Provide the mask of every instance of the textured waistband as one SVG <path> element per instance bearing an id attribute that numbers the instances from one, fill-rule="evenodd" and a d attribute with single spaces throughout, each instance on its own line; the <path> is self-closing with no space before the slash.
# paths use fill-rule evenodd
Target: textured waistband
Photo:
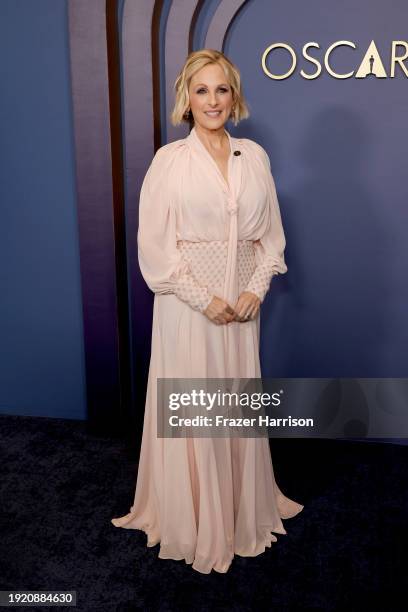
<path id="1" fill-rule="evenodd" d="M 221 240 L 201 241 L 178 240 L 177 245 L 181 244 L 184 245 L 205 245 L 218 244 L 227 246 L 228 244 L 228 240 Z M 243 239 L 245 240 L 238 240 L 237 243 L 238 245 L 253 244 L 258 241 L 249 240 Z"/>

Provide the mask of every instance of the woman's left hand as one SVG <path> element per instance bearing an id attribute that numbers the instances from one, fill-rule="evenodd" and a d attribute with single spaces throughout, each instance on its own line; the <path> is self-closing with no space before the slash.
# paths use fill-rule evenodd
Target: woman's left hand
<path id="1" fill-rule="evenodd" d="M 239 297 L 234 309 L 236 313 L 235 320 L 241 322 L 245 322 L 254 319 L 258 312 L 261 302 L 258 296 L 253 293 L 248 291 L 244 291 Z"/>

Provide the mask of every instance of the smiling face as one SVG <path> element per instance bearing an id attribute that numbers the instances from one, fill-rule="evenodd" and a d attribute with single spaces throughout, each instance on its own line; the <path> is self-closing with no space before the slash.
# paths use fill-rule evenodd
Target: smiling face
<path id="1" fill-rule="evenodd" d="M 223 70 L 219 64 L 208 64 L 194 74 L 190 81 L 189 90 L 190 107 L 194 118 L 194 122 L 205 129 L 215 130 L 224 126 L 230 116 L 233 103 L 232 89 Z"/>

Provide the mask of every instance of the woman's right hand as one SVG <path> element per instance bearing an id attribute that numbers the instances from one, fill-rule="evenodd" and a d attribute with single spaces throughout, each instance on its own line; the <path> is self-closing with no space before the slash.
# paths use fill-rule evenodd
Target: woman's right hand
<path id="1" fill-rule="evenodd" d="M 236 314 L 234 309 L 223 299 L 219 297 L 214 295 L 211 301 L 203 313 L 205 315 L 213 322 L 218 325 L 226 324 L 234 320 Z"/>

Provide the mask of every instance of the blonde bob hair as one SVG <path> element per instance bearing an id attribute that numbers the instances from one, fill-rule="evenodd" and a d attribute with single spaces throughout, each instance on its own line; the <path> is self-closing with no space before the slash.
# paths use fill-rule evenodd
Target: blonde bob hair
<path id="1" fill-rule="evenodd" d="M 226 76 L 232 90 L 233 106 L 230 117 L 235 126 L 242 120 L 249 117 L 249 112 L 248 107 L 242 92 L 241 79 L 239 71 L 235 65 L 221 52 L 211 49 L 202 49 L 190 53 L 176 80 L 174 85 L 175 95 L 175 104 L 171 116 L 171 122 L 175 127 L 183 122 L 189 123 L 192 118 L 191 109 L 188 117 L 185 112 L 189 111 L 189 95 L 188 91 L 191 79 L 193 75 L 205 66 L 211 64 L 219 64 L 223 70 Z"/>

